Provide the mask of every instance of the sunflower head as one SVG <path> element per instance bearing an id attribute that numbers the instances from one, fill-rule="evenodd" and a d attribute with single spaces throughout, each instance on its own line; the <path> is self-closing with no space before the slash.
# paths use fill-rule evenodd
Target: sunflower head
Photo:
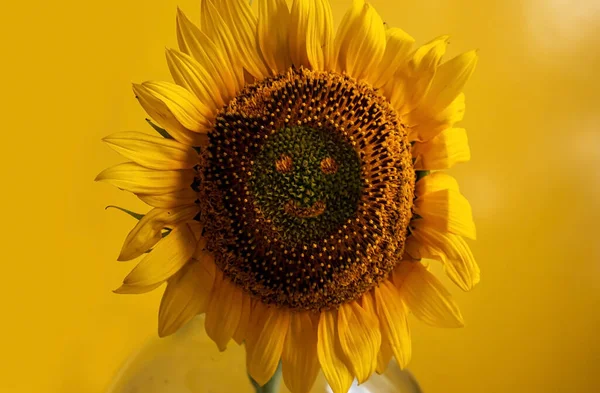
<path id="1" fill-rule="evenodd" d="M 266 383 L 282 361 L 284 381 L 293 392 L 307 392 L 321 368 L 335 393 L 346 392 L 354 378 L 364 382 L 374 371 L 382 372 L 393 356 L 403 367 L 411 357 L 410 340 L 406 317 L 410 311 L 429 324 L 451 327 L 462 326 L 462 317 L 447 291 L 421 261 L 432 258 L 443 263 L 448 276 L 465 291 L 479 281 L 479 271 L 463 237 L 475 237 L 470 207 L 453 178 L 439 171 L 470 158 L 465 131 L 454 126 L 464 114 L 464 96 L 461 92 L 477 61 L 473 51 L 441 63 L 448 39 L 445 35 L 413 50 L 414 40 L 400 29 L 386 27 L 373 7 L 362 0 L 354 1 L 334 34 L 331 11 L 327 0 L 294 0 L 290 9 L 284 0 L 259 0 L 256 14 L 245 0 L 202 0 L 200 29 L 178 11 L 177 26 L 178 50 L 167 50 L 167 61 L 175 83 L 149 81 L 133 87 L 137 98 L 161 136 L 130 132 L 118 133 L 104 140 L 132 161 L 106 170 L 97 177 L 135 194 L 153 208 L 140 219 L 128 236 L 118 259 L 129 260 L 145 255 L 116 292 L 143 293 L 167 283 L 159 313 L 159 334 L 171 334 L 197 314 L 206 313 L 206 332 L 223 351 L 231 339 L 246 346 L 248 372 L 260 384 Z"/>

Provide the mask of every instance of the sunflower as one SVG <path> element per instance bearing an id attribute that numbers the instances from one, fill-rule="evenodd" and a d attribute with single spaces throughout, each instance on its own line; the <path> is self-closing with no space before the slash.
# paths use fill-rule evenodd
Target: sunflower
<path id="1" fill-rule="evenodd" d="M 202 0 L 200 28 L 177 11 L 178 50 L 166 50 L 167 63 L 175 82 L 145 82 L 132 87 L 158 135 L 125 131 L 105 138 L 106 143 L 131 161 L 106 169 L 96 178 L 133 193 L 152 207 L 128 234 L 118 259 L 125 261 L 143 256 L 116 293 L 145 293 L 167 283 L 159 311 L 159 335 L 170 335 L 199 313 L 205 313 L 205 331 L 223 351 L 231 340 L 245 345 L 248 372 L 260 386 L 268 382 L 281 362 L 284 381 L 293 393 L 308 392 L 321 369 L 334 392 L 346 392 L 355 378 L 362 384 L 374 371 L 382 373 L 393 356 L 401 367 L 410 362 L 411 346 L 407 317 L 410 312 L 431 326 L 462 327 L 463 319 L 449 293 L 428 268 L 427 259 L 441 262 L 449 278 L 466 291 L 479 281 L 479 270 L 464 238 L 476 238 L 471 209 L 452 176 L 440 171 L 471 158 L 465 130 L 454 125 L 463 118 L 465 102 L 461 91 L 477 62 L 474 50 L 441 63 L 449 39 L 446 35 L 413 49 L 414 39 L 399 28 L 388 27 L 371 5 L 362 0 L 354 0 L 334 34 L 331 8 L 327 0 L 294 0 L 290 9 L 284 0 L 259 0 L 257 14 L 246 0 Z"/>

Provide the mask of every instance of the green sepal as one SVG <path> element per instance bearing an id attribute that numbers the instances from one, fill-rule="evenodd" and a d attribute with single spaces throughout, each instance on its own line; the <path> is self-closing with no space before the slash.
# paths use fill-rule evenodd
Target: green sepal
<path id="1" fill-rule="evenodd" d="M 173 137 L 164 129 L 160 127 L 153 123 L 150 119 L 146 118 L 145 120 L 149 123 L 150 126 L 162 136 L 167 139 L 173 139 Z"/>
<path id="2" fill-rule="evenodd" d="M 138 220 L 142 220 L 140 219 L 144 217 L 144 214 L 136 213 L 127 209 L 120 207 L 112 205 L 110 205 L 105 207 L 105 210 L 109 208 L 114 208 L 119 210 L 129 215 Z"/>
<path id="3" fill-rule="evenodd" d="M 416 181 L 418 181 L 431 173 L 430 172 L 429 170 L 417 170 L 416 172 L 415 170 L 416 176 Z"/>

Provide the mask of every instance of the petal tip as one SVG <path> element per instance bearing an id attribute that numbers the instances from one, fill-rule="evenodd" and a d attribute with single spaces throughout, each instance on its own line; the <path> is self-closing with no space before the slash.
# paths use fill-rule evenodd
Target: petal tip
<path id="1" fill-rule="evenodd" d="M 131 291 L 131 286 L 128 285 L 124 283 L 121 286 L 113 290 L 112 292 L 116 294 L 130 294 L 135 293 Z"/>

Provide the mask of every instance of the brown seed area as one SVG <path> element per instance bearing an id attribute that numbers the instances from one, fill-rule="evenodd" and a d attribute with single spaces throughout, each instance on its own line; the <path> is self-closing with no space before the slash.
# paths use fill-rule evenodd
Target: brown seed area
<path id="1" fill-rule="evenodd" d="M 338 73 L 311 71 L 301 68 L 262 81 L 247 87 L 219 113 L 214 128 L 209 134 L 208 156 L 200 189 L 203 201 L 201 216 L 208 249 L 214 253 L 217 265 L 227 277 L 262 302 L 295 309 L 318 310 L 334 308 L 361 295 L 386 278 L 402 255 L 413 202 L 415 177 L 407 134 L 398 117 L 387 101 L 368 85 Z M 355 172 L 345 173 L 353 160 L 342 162 L 333 158 L 336 152 L 348 148 L 359 162 Z M 286 152 L 274 154 L 270 166 L 262 166 L 265 149 L 272 149 L 277 141 L 276 151 Z M 316 135 L 330 135 L 323 144 L 305 143 Z M 345 190 L 355 184 L 355 179 L 360 182 L 355 199 Z M 270 178 L 267 187 L 258 187 L 256 181 Z"/>

